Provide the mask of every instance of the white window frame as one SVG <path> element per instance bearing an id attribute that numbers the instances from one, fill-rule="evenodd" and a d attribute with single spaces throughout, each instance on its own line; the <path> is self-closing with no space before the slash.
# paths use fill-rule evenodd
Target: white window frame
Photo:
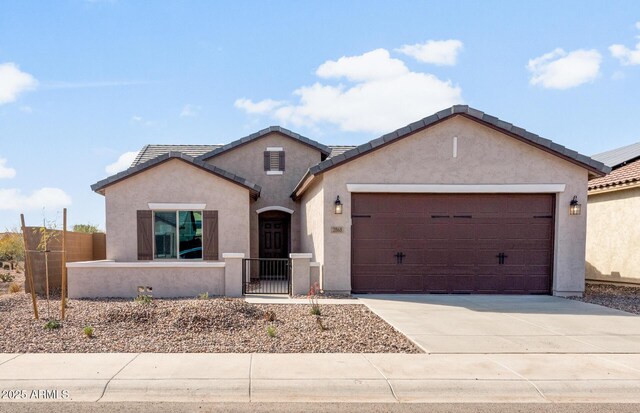
<path id="1" fill-rule="evenodd" d="M 175 210 L 161 209 L 156 210 L 152 210 L 152 236 L 153 260 L 164 261 L 168 262 L 175 261 L 195 262 L 204 260 L 204 217 L 203 210 L 191 210 L 179 209 Z M 180 237 L 179 212 L 186 212 L 184 211 L 200 212 L 202 219 L 202 232 L 203 230 L 202 251 L 201 258 L 180 258 L 179 243 Z M 155 216 L 156 212 L 175 212 L 176 216 L 176 241 L 176 258 L 160 258 L 156 257 L 155 227 Z"/>

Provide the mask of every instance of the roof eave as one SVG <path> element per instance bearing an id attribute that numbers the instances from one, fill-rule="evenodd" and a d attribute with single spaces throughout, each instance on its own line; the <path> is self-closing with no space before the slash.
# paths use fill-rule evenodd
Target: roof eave
<path id="1" fill-rule="evenodd" d="M 187 163 L 189 165 L 196 167 L 249 190 L 251 197 L 256 199 L 260 196 L 261 188 L 259 185 L 250 182 L 243 178 L 222 169 L 198 160 L 179 152 L 169 152 L 111 176 L 95 183 L 90 188 L 95 192 L 104 195 L 107 187 L 136 175 L 158 165 L 174 159 Z"/>

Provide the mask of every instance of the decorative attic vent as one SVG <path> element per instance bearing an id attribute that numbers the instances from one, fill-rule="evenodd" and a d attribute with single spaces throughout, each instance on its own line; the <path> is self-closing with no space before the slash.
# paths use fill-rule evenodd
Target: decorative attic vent
<path id="1" fill-rule="evenodd" d="M 269 174 L 282 174 L 285 169 L 285 153 L 283 148 L 276 148 L 268 147 L 264 154 L 264 170 Z"/>

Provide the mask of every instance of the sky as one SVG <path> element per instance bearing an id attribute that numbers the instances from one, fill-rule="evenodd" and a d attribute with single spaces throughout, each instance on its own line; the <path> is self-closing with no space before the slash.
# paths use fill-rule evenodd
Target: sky
<path id="1" fill-rule="evenodd" d="M 89 185 L 126 168 L 144 144 L 225 144 L 270 125 L 280 125 L 325 144 L 360 144 L 458 103 L 466 104 L 588 155 L 640 141 L 640 1 L 628 1 L 330 1 L 195 1 L 61 0 L 57 1 L 1 0 L 0 5 L 0 231 L 18 226 L 20 212 L 25 214 L 28 226 L 54 221 L 61 226 L 61 209 L 67 207 L 70 225 L 92 223 L 104 229 L 104 197 L 92 192 Z"/>

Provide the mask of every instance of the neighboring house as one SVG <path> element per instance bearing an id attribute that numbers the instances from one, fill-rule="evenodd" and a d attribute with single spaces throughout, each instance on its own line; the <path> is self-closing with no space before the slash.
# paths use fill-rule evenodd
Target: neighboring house
<path id="1" fill-rule="evenodd" d="M 634 279 L 637 283 L 640 279 L 640 142 L 595 155 L 592 157 L 611 167 L 612 171 L 609 175 L 589 181 L 588 196 L 589 212 L 587 222 L 587 234 L 586 273 L 587 279 L 598 280 L 617 280 Z"/>
<path id="2" fill-rule="evenodd" d="M 148 145 L 143 149 L 130 169 L 94 184 L 92 189 L 106 197 L 107 257 L 111 263 L 86 263 L 70 269 L 70 284 L 82 278 L 96 287 L 92 290 L 70 288 L 73 294 L 127 295 L 145 280 L 153 280 L 155 293 L 168 282 L 186 296 L 207 287 L 210 293 L 227 294 L 242 280 L 235 281 L 238 257 L 286 258 L 292 253 L 310 253 L 324 291 L 364 293 L 464 293 L 581 295 L 584 283 L 587 181 L 610 171 L 602 163 L 477 110 L 460 105 L 442 111 L 357 147 L 329 147 L 280 127 L 271 127 L 223 146 Z M 581 215 L 570 215 L 570 204 L 573 198 L 585 204 Z"/>

